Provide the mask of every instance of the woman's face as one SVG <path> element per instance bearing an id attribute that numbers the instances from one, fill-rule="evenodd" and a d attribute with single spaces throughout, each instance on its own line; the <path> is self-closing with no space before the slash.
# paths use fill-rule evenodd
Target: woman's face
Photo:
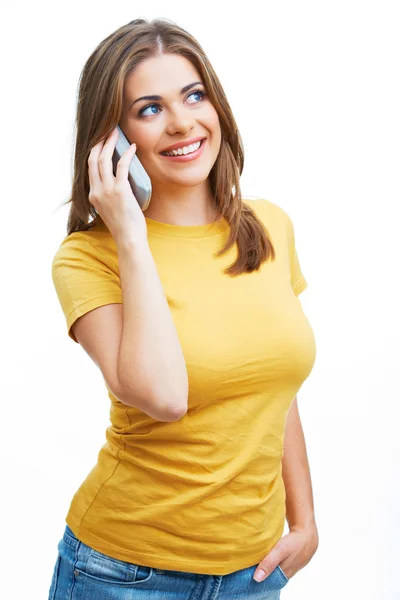
<path id="1" fill-rule="evenodd" d="M 136 154 L 149 176 L 153 185 L 157 183 L 190 186 L 205 182 L 218 156 L 221 142 L 221 132 L 218 114 L 206 93 L 206 89 L 197 70 L 187 58 L 174 54 L 167 54 L 156 58 L 148 59 L 139 64 L 126 80 L 124 88 L 123 109 L 120 125 L 130 143 L 136 142 L 137 147 Z M 179 143 L 183 148 L 187 141 L 198 137 L 207 139 L 202 144 L 198 158 L 184 162 L 167 158 L 160 153 L 172 144 Z M 139 99 L 150 95 L 159 95 L 162 99 Z M 188 86 L 191 88 L 181 93 L 181 89 Z"/>

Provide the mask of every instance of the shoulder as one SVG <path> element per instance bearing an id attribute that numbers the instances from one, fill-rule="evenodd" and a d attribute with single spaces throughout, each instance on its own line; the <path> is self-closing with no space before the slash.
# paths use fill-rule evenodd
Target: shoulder
<path id="1" fill-rule="evenodd" d="M 63 239 L 55 253 L 53 260 L 53 264 L 59 259 L 64 257 L 85 256 L 89 259 L 91 257 L 113 262 L 116 254 L 116 250 L 115 243 L 108 229 L 100 224 L 95 226 L 89 230 L 73 232 Z"/>
<path id="2" fill-rule="evenodd" d="M 282 225 L 286 227 L 290 225 L 291 219 L 287 212 L 279 205 L 265 198 L 249 196 L 243 196 L 243 202 L 250 207 L 265 225 Z"/>

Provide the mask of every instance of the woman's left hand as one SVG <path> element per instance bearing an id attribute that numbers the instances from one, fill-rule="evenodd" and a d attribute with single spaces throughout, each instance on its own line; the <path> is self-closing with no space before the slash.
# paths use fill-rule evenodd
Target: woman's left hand
<path id="1" fill-rule="evenodd" d="M 292 577 L 309 562 L 315 553 L 318 547 L 318 534 L 316 524 L 312 523 L 311 525 L 305 526 L 294 526 L 290 528 L 290 532 L 280 539 L 258 565 L 255 573 L 262 569 L 265 573 L 259 581 L 263 581 L 279 565 L 289 580 Z"/>

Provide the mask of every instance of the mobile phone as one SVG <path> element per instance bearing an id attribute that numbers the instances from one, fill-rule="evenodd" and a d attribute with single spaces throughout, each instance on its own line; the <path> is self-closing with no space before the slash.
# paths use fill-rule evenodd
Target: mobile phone
<path id="1" fill-rule="evenodd" d="M 134 195 L 137 200 L 139 205 L 144 212 L 147 209 L 150 203 L 152 190 L 151 181 L 147 173 L 135 153 L 131 161 L 128 173 L 128 179 Z M 131 145 L 123 132 L 119 126 L 117 126 L 118 133 L 118 137 L 112 159 L 114 176 L 116 174 L 117 164 L 122 155 Z"/>

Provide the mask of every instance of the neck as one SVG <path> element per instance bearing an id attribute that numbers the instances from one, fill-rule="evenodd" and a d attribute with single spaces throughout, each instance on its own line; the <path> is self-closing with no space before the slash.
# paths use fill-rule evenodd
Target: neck
<path id="1" fill-rule="evenodd" d="M 162 190 L 153 186 L 151 201 L 148 208 L 144 213 L 144 217 L 172 225 L 191 226 L 208 224 L 213 222 L 219 218 L 219 214 L 212 197 L 211 191 L 208 186 L 180 187 L 178 189 L 166 191 L 164 186 Z"/>

